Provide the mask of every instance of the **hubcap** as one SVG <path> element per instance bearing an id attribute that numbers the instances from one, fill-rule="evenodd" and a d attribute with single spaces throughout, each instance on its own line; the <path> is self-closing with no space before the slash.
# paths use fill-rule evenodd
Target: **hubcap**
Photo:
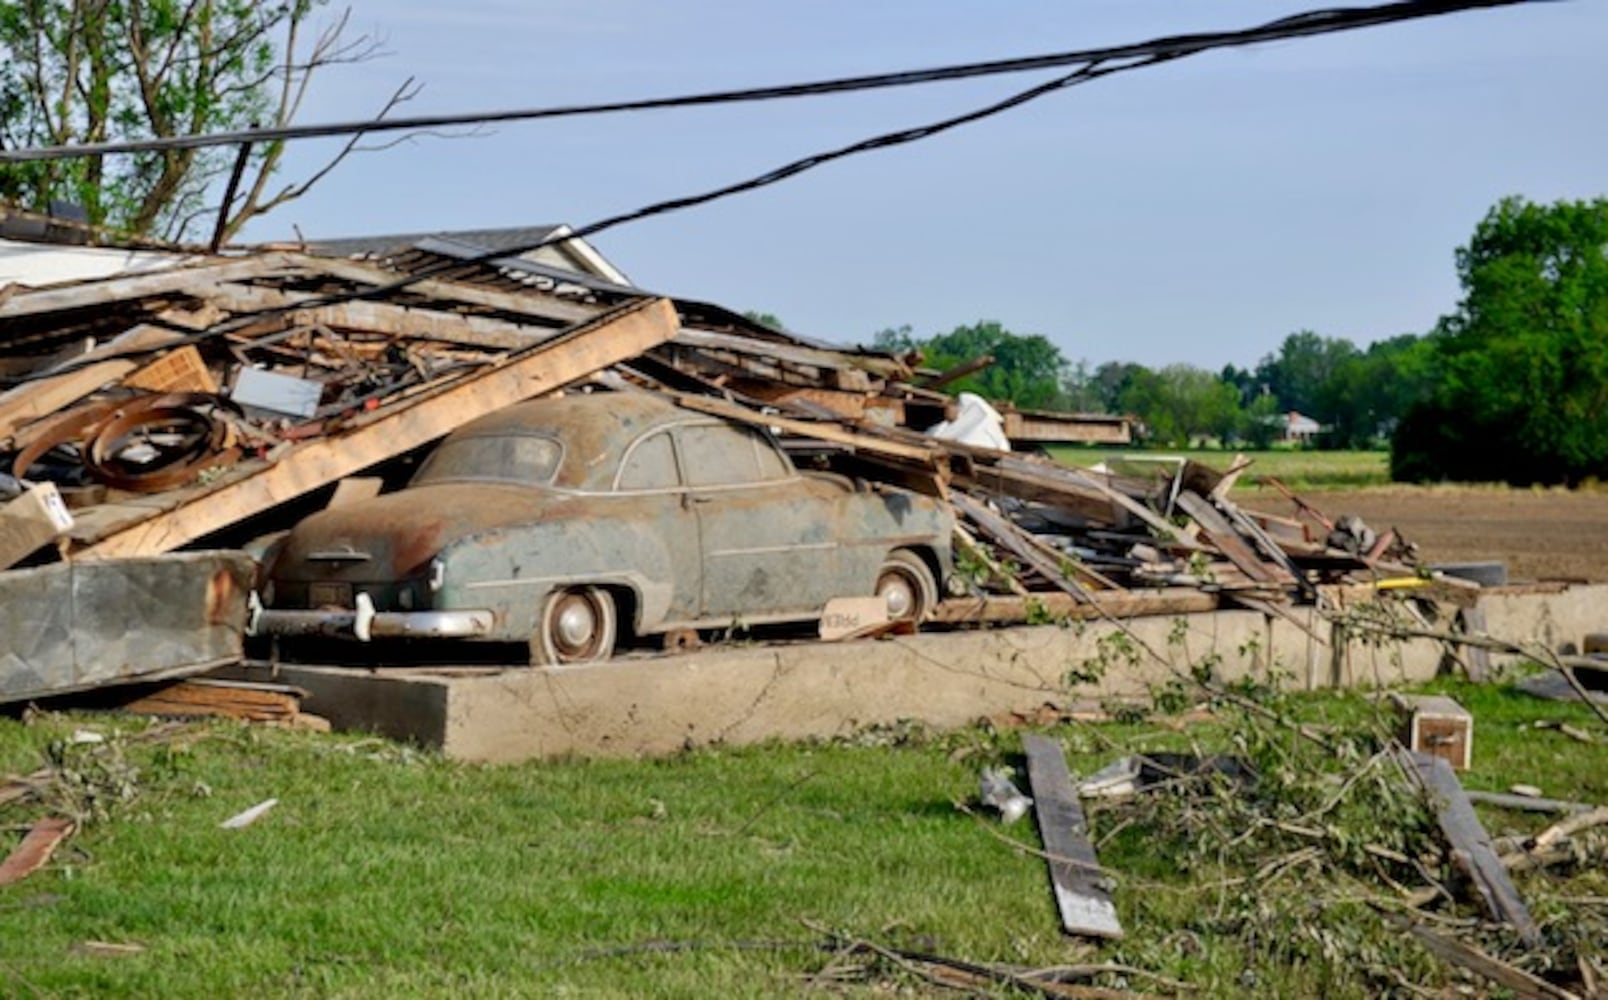
<path id="1" fill-rule="evenodd" d="M 586 598 L 578 596 L 566 597 L 556 614 L 555 637 L 559 646 L 567 653 L 583 652 L 596 635 L 597 619 L 595 610 Z"/>
<path id="2" fill-rule="evenodd" d="M 887 611 L 890 619 L 900 619 L 913 614 L 916 599 L 913 586 L 901 575 L 890 574 L 881 581 L 879 589 L 887 604 Z"/>

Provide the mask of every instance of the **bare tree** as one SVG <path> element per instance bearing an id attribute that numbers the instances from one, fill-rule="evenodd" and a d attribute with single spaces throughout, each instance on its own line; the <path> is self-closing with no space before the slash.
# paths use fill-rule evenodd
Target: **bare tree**
<path id="1" fill-rule="evenodd" d="M 292 123 L 316 74 L 327 67 L 366 61 L 383 54 L 383 42 L 370 34 L 349 35 L 350 10 L 312 32 L 309 20 L 324 0 L 0 0 L 0 148 L 75 144 L 204 133 Z M 135 236 L 183 241 L 218 214 L 219 206 L 207 206 L 207 193 L 235 162 L 232 150 L 179 148 L 140 153 L 25 162 L 0 168 L 0 198 L 41 212 L 58 200 L 82 205 L 92 224 Z M 266 142 L 251 148 L 238 192 L 223 214 L 220 236 L 231 239 L 246 222 L 302 195 L 361 145 L 356 135 L 305 180 L 270 189 L 285 149 L 282 142 Z M 380 118 L 418 92 L 411 78 L 392 93 L 377 113 Z"/>

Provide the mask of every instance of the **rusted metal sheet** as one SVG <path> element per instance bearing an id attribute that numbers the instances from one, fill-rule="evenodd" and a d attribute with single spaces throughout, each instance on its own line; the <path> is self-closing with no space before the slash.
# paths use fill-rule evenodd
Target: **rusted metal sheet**
<path id="1" fill-rule="evenodd" d="M 0 704 L 108 686 L 198 673 L 239 660 L 255 561 L 237 552 L 199 552 L 146 558 L 72 562 L 0 573 Z"/>

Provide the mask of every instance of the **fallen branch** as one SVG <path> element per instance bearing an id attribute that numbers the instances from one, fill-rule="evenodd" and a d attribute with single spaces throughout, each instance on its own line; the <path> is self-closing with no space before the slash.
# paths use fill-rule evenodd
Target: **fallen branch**
<path id="1" fill-rule="evenodd" d="M 1499 985 L 1513 990 L 1520 997 L 1548 1000 L 1582 1000 L 1577 996 L 1523 970 L 1503 962 L 1479 950 L 1454 939 L 1446 937 L 1427 927 L 1401 915 L 1390 913 L 1380 913 L 1389 924 L 1409 933 L 1430 952 L 1449 964 L 1474 972 Z"/>

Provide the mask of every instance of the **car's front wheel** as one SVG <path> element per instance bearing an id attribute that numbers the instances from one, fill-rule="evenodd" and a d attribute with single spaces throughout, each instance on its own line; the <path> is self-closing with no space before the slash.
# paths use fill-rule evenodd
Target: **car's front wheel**
<path id="1" fill-rule="evenodd" d="M 537 666 L 594 662 L 607 659 L 613 652 L 617 634 L 617 614 L 613 597 L 603 587 L 583 586 L 554 592 L 548 596 L 541 609 L 535 631 L 530 640 L 530 663 Z"/>
<path id="2" fill-rule="evenodd" d="M 930 569 L 919 555 L 909 550 L 899 549 L 889 554 L 879 571 L 875 593 L 886 601 L 889 620 L 920 622 L 929 615 L 938 599 L 936 582 Z"/>

